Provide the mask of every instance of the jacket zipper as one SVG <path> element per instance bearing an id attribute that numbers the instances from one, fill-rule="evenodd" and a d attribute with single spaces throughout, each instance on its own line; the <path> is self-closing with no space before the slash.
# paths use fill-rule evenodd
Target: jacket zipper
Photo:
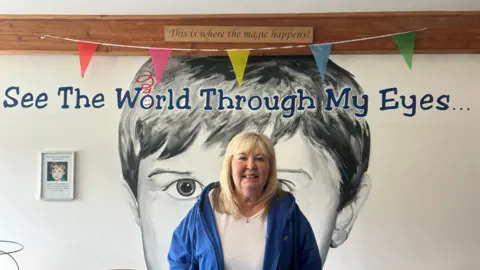
<path id="1" fill-rule="evenodd" d="M 201 216 L 201 221 L 204 228 L 207 234 L 210 241 L 210 244 L 215 253 L 215 259 L 217 263 L 218 269 L 223 269 L 223 265 L 221 264 L 219 260 L 219 256 L 220 256 L 218 251 L 215 247 L 213 243 L 214 243 L 213 237 L 210 232 L 208 228 L 205 225 L 204 218 L 205 217 Z"/>

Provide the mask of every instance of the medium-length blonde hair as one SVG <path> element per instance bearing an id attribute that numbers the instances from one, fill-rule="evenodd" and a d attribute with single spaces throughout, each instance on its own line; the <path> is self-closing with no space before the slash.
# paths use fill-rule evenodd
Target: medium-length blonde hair
<path id="1" fill-rule="evenodd" d="M 248 153 L 256 149 L 260 149 L 265 156 L 269 166 L 268 176 L 261 196 L 258 203 L 264 204 L 266 211 L 264 211 L 264 215 L 266 215 L 271 205 L 272 198 L 276 195 L 279 190 L 278 185 L 277 173 L 276 154 L 271 140 L 266 136 L 260 133 L 252 132 L 242 132 L 232 138 L 227 147 L 224 158 L 220 179 L 220 189 L 217 188 L 213 194 L 213 203 L 215 210 L 221 213 L 227 213 L 236 215 L 240 215 L 239 206 L 240 204 L 236 195 L 235 185 L 232 176 L 232 170 L 231 165 L 233 157 L 241 152 Z"/>

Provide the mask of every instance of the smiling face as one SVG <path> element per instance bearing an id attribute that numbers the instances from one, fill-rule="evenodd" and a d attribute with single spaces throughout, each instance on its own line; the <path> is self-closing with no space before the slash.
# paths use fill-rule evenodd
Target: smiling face
<path id="1" fill-rule="evenodd" d="M 155 153 L 140 162 L 138 174 L 138 205 L 146 260 L 149 269 L 169 269 L 167 258 L 172 233 L 176 227 L 193 205 L 204 187 L 210 183 L 218 181 L 223 159 L 220 148 L 215 145 L 206 149 L 202 143 L 207 137 L 201 134 L 185 152 L 177 156 L 163 160 L 157 159 L 163 149 Z M 338 173 L 332 163 L 302 137 L 298 133 L 287 140 L 281 140 L 275 145 L 278 179 L 284 190 L 292 192 L 295 196 L 300 207 L 310 221 L 320 248 L 322 258 L 325 258 L 332 238 L 339 200 L 339 186 Z M 261 187 L 268 174 L 267 162 L 263 161 L 256 151 L 243 155 L 236 155 L 232 161 L 232 173 L 242 190 L 257 190 L 250 187 Z M 258 178 L 244 178 L 243 176 L 253 174 L 254 171 L 258 174 Z M 249 166 L 257 168 L 253 171 Z"/>
<path id="2" fill-rule="evenodd" d="M 231 171 L 236 193 L 246 199 L 260 197 L 266 184 L 269 170 L 269 161 L 263 152 L 260 147 L 256 147 L 249 152 L 243 151 L 234 155 L 231 162 Z"/>

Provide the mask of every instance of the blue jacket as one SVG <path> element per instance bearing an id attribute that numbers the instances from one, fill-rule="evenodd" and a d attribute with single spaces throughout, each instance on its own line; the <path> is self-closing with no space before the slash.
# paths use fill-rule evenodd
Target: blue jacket
<path id="1" fill-rule="evenodd" d="M 263 270 L 284 270 L 288 269 L 311 270 L 322 270 L 322 263 L 319 251 L 312 228 L 304 215 L 299 208 L 292 194 L 288 193 L 283 198 L 275 197 L 267 219 L 267 234 L 264 258 Z M 206 270 L 224 270 L 222 247 L 215 221 L 213 210 L 210 203 L 208 192 L 219 183 L 210 183 L 203 191 L 194 205 L 173 233 L 168 259 L 171 270 Z"/>

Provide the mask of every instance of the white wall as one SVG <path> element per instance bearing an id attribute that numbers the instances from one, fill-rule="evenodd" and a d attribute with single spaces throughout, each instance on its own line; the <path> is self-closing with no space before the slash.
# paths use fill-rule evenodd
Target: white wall
<path id="1" fill-rule="evenodd" d="M 330 254 L 327 263 L 327 270 L 353 269 L 366 270 L 434 269 L 449 270 L 471 270 L 480 269 L 480 263 L 476 258 L 480 252 L 480 215 L 477 209 L 480 199 L 477 193 L 479 189 L 480 159 L 478 155 L 480 148 L 478 140 L 480 134 L 478 100 L 480 96 L 477 83 L 480 72 L 480 57 L 476 55 L 415 55 L 412 71 L 408 70 L 399 56 L 357 56 L 333 57 L 344 67 L 352 71 L 378 106 L 373 106 L 368 118 L 372 128 L 372 154 L 370 172 L 373 179 L 373 189 L 350 238 L 346 244 Z M 408 96 L 415 94 L 419 97 L 428 93 L 436 97 L 442 94 L 450 94 L 452 111 L 419 111 L 414 118 L 402 117 L 403 111 L 380 112 L 375 109 L 380 107 L 378 90 L 396 86 L 401 94 Z"/>
<path id="2" fill-rule="evenodd" d="M 477 258 L 480 253 L 480 217 L 477 207 L 480 203 L 478 177 L 480 173 L 479 144 L 479 93 L 480 55 L 418 55 L 414 56 L 413 71 L 409 70 L 400 55 L 366 56 L 335 56 L 331 59 L 352 72 L 370 96 L 370 110 L 368 117 L 372 132 L 372 154 L 369 172 L 373 181 L 373 189 L 348 241 L 338 249 L 330 251 L 326 266 L 327 270 L 401 270 L 406 269 L 479 270 L 480 264 Z M 139 231 L 131 216 L 120 185 L 121 174 L 117 150 L 117 124 L 120 112 L 115 106 L 115 87 L 128 87 L 134 74 L 147 57 L 94 57 L 85 78 L 81 79 L 77 56 L 25 56 L 0 56 L 0 84 L 2 101 L 6 87 L 17 85 L 24 92 L 47 92 L 50 98 L 49 106 L 43 110 L 17 108 L 0 110 L 0 240 L 20 241 L 26 248 L 15 256 L 22 270 L 103 270 L 113 268 L 145 269 Z M 72 202 L 45 202 L 37 199 L 37 155 L 40 150 L 52 148 L 77 150 L 77 199 Z M 414 94 L 452 95 L 450 105 L 458 110 L 438 111 L 419 111 L 414 118 L 403 117 L 401 110 L 379 112 L 379 90 L 396 86 L 400 93 L 408 96 Z M 106 107 L 99 109 L 62 110 L 55 90 L 64 85 L 73 85 L 90 94 L 102 92 L 106 95 Z M 0 256 L 0 270 L 13 270 L 15 265 L 5 256 Z M 0 244 L 0 250 L 12 248 Z M 471 109 L 459 111 L 460 107 Z"/>
<path id="3" fill-rule="evenodd" d="M 85 0 L 67 0 L 63 1 L 49 0 L 42 0 L 41 4 L 36 0 L 26 0 L 18 1 L 0 0 L 1 14 L 8 14 L 116 14 L 120 15 L 127 14 L 206 14 L 229 13 L 308 13 L 378 11 L 411 11 L 448 10 L 452 11 L 469 10 L 480 10 L 480 1 L 476 0 L 405 0 L 401 1 L 391 0 L 365 0 L 361 1 L 347 0 L 301 0 L 297 1 L 283 0 L 265 0 L 261 1 L 251 0 L 236 1 L 216 0 L 198 0 L 194 1 L 186 0 L 167 0 L 163 1 L 151 0 L 105 0 L 101 1 Z"/>
<path id="4" fill-rule="evenodd" d="M 1 95 L 3 101 L 5 89 L 10 86 L 19 86 L 21 90 L 36 93 L 46 92 L 51 100 L 45 110 L 14 108 L 0 110 L 0 200 L 0 240 L 10 240 L 22 243 L 26 248 L 16 256 L 22 270 L 92 270 L 125 267 L 142 269 L 143 263 L 139 231 L 131 216 L 120 187 L 121 174 L 117 152 L 117 125 L 119 112 L 111 101 L 115 101 L 114 90 L 117 86 L 127 88 L 136 71 L 147 57 L 121 58 L 98 57 L 94 58 L 84 80 L 80 77 L 79 57 L 45 55 L 41 56 L 1 56 Z M 78 151 L 76 168 L 77 200 L 72 202 L 45 203 L 36 199 L 37 187 L 37 152 L 50 148 L 57 149 L 70 149 Z M 106 97 L 106 107 L 101 109 L 60 110 L 61 99 L 56 95 L 58 87 L 72 85 L 89 94 L 103 92 Z M 14 270 L 13 265 L 5 256 L 0 256 L 0 270 Z M 0 244 L 0 248 L 8 249 L 5 245 Z"/>

